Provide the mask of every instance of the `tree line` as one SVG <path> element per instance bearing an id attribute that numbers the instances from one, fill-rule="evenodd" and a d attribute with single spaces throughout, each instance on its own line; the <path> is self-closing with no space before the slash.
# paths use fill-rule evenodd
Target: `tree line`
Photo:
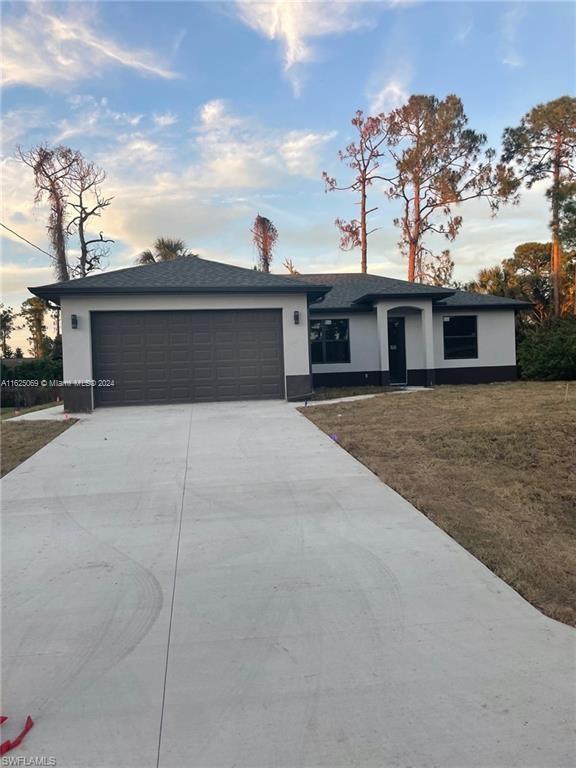
<path id="1" fill-rule="evenodd" d="M 55 308 L 49 309 L 45 301 L 37 297 L 32 297 L 23 302 L 18 312 L 11 307 L 0 303 L 0 357 L 5 358 L 24 358 L 24 352 L 19 346 L 14 349 L 10 346 L 10 338 L 13 333 L 24 328 L 30 333 L 27 339 L 30 346 L 30 352 L 34 358 L 53 357 L 57 359 L 61 358 L 61 344 L 58 323 L 59 314 Z M 56 336 L 52 339 L 47 333 L 46 316 L 50 312 L 57 326 Z"/>
<path id="2" fill-rule="evenodd" d="M 370 117 L 358 109 L 351 122 L 356 137 L 337 154 L 349 177 L 342 183 L 326 171 L 322 175 L 326 191 L 354 191 L 359 209 L 358 218 L 336 220 L 342 250 L 360 249 L 360 271 L 367 272 L 370 234 L 381 228 L 376 196 L 400 203 L 400 214 L 392 221 L 400 232 L 399 250 L 407 259 L 407 280 L 527 298 L 534 302 L 536 320 L 576 312 L 576 98 L 565 96 L 533 108 L 515 126 L 504 129 L 500 156 L 487 145 L 487 135 L 469 127 L 462 100 L 454 94 L 442 99 L 427 95 L 412 95 L 403 106 Z M 103 193 L 106 171 L 69 146 L 40 144 L 26 151 L 19 147 L 16 156 L 33 171 L 35 201 L 48 203 L 47 228 L 56 278 L 63 282 L 104 268 L 112 239 L 97 230 L 97 221 L 114 200 Z M 504 204 L 518 204 L 523 189 L 530 189 L 536 182 L 546 182 L 546 200 L 550 213 L 550 243 L 526 243 L 500 265 L 481 269 L 477 279 L 464 286 L 453 282 L 454 261 L 448 248 L 434 253 L 431 241 L 437 235 L 453 243 L 463 226 L 462 209 L 469 200 L 483 200 L 494 216 Z M 2 356 L 13 354 L 7 342 L 20 316 L 30 331 L 29 342 L 36 357 L 53 341 L 46 336 L 45 317 L 50 308 L 39 299 L 29 299 L 18 313 L 2 305 L 1 324 Z M 279 235 L 272 221 L 258 213 L 249 232 L 259 257 L 256 269 L 269 272 Z M 179 238 L 162 237 L 136 257 L 136 263 L 142 265 L 194 255 Z M 288 273 L 299 274 L 291 259 L 283 262 Z M 75 238 L 75 248 L 69 248 L 70 238 Z"/>
<path id="3" fill-rule="evenodd" d="M 393 222 L 400 230 L 399 248 L 408 260 L 408 280 L 420 282 L 445 282 L 453 267 L 449 251 L 433 254 L 430 241 L 432 235 L 439 235 L 451 242 L 455 240 L 463 225 L 462 207 L 470 200 L 484 200 L 494 216 L 505 203 L 518 204 L 523 187 L 529 189 L 537 182 L 547 181 L 546 196 L 550 211 L 551 250 L 549 258 L 553 313 L 561 315 L 566 274 L 574 259 L 574 231 L 576 227 L 576 98 L 566 96 L 535 107 L 522 117 L 518 125 L 504 129 L 501 155 L 487 145 L 487 135 L 470 128 L 461 99 L 453 94 L 439 100 L 436 96 L 412 95 L 404 105 L 387 113 L 369 116 L 358 110 L 352 120 L 356 138 L 339 153 L 339 158 L 349 171 L 349 178 L 342 184 L 326 172 L 322 173 L 327 192 L 346 190 L 356 192 L 359 216 L 348 221 L 338 218 L 335 223 L 340 232 L 340 247 L 344 249 L 360 248 L 361 272 L 367 272 L 369 235 L 378 228 L 371 224 L 378 207 L 372 203 L 376 188 L 386 198 L 400 203 L 401 213 Z"/>

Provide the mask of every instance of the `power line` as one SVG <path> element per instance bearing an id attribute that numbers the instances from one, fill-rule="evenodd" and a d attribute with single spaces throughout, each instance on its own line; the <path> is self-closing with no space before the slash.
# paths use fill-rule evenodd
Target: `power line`
<path id="1" fill-rule="evenodd" d="M 28 244 L 51 258 L 54 258 L 53 255 L 41 248 L 7 226 L 4 223 L 0 222 L 0 226 L 1 226 L 8 231 L 22 240 Z"/>

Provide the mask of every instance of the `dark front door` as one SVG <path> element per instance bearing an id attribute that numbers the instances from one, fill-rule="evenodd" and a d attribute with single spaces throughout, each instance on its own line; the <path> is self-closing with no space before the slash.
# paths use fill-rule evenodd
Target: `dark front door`
<path id="1" fill-rule="evenodd" d="M 407 380 L 406 373 L 405 329 L 404 321 L 403 317 L 388 318 L 388 338 L 389 360 L 390 384 L 406 384 Z"/>
<path id="2" fill-rule="evenodd" d="M 233 310 L 229 311 L 124 311 L 92 313 L 92 344 L 94 380 L 113 380 L 114 387 L 96 386 L 94 397 L 96 406 L 284 398 L 284 384 L 282 325 L 281 310 Z"/>

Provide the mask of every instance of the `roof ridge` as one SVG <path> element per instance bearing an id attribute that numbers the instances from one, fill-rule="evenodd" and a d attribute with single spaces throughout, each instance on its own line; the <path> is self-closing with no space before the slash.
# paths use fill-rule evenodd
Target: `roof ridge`
<path id="1" fill-rule="evenodd" d="M 95 280 L 99 282 L 101 278 L 123 275 L 133 272 L 141 274 L 150 270 L 164 270 L 172 268 L 176 265 L 199 261 L 220 269 L 252 274 L 251 275 L 264 286 L 268 278 L 279 278 L 297 285 L 308 286 L 307 281 L 299 281 L 297 276 L 286 274 L 262 272 L 258 270 L 227 263 L 192 254 L 188 256 L 183 256 L 173 259 L 146 264 L 133 264 L 129 266 L 88 275 L 70 280 L 44 284 L 40 286 L 33 286 L 33 288 L 53 288 L 66 286 L 66 290 L 79 285 L 92 285 Z"/>

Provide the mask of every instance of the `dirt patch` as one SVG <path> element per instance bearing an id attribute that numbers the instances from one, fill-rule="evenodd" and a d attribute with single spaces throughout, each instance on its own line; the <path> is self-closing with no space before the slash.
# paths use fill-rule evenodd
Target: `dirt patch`
<path id="1" fill-rule="evenodd" d="M 0 427 L 1 443 L 1 457 L 0 476 L 4 476 L 76 422 L 75 418 L 64 421 L 52 421 L 44 420 L 15 422 L 11 421 L 4 421 Z"/>
<path id="2" fill-rule="evenodd" d="M 414 392 L 392 396 L 382 395 L 366 400 L 300 409 L 303 413 L 326 433 L 336 435 L 341 446 L 361 461 L 545 614 L 569 624 L 576 624 L 576 383 L 512 383 L 462 387 L 440 387 L 432 392 Z"/>
<path id="3" fill-rule="evenodd" d="M 343 387 L 319 388 L 315 389 L 314 393 L 310 396 L 309 401 L 320 401 L 354 396 L 380 393 L 394 391 L 389 387 L 371 386 Z"/>

